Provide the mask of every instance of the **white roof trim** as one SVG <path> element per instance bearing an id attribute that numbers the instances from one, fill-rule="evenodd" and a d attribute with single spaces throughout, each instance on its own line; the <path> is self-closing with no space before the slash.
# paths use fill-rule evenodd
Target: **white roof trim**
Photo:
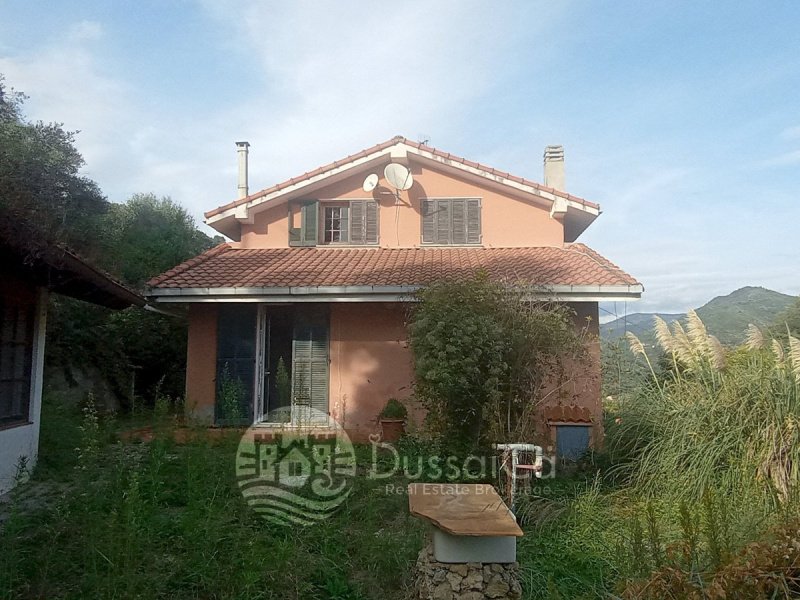
<path id="1" fill-rule="evenodd" d="M 431 152 L 414 147 L 402 142 L 398 142 L 381 150 L 340 165 L 329 170 L 254 199 L 240 205 L 229 208 L 204 220 L 206 224 L 213 227 L 213 224 L 233 217 L 241 222 L 252 222 L 251 209 L 281 197 L 300 192 L 322 181 L 355 169 L 386 156 L 394 158 L 405 156 L 409 154 L 504 185 L 525 193 L 534 195 L 567 206 L 596 217 L 600 214 L 600 210 L 533 186 L 517 182 L 475 167 L 439 156 Z"/>
<path id="2" fill-rule="evenodd" d="M 598 217 L 601 211 L 597 208 L 591 207 L 539 188 L 514 181 L 478 168 L 457 161 L 453 161 L 433 153 L 410 146 L 406 146 L 409 153 L 413 154 L 440 164 L 466 172 L 507 186 L 524 192 L 544 198 L 553 202 L 562 201 L 568 206 Z"/>
<path id="3" fill-rule="evenodd" d="M 410 296 L 423 286 L 310 286 L 312 287 L 190 288 L 157 288 L 150 291 L 148 297 L 157 303 L 235 302 L 285 303 L 290 302 L 394 302 L 411 300 Z M 584 301 L 588 302 L 638 300 L 643 292 L 643 285 L 627 285 L 549 286 L 532 294 L 531 298 L 539 298 L 557 301 Z"/>
<path id="4" fill-rule="evenodd" d="M 341 174 L 367 164 L 388 154 L 394 146 L 385 149 L 354 160 L 304 180 L 259 197 L 242 204 L 230 208 L 213 216 L 207 218 L 203 221 L 210 226 L 219 221 L 232 217 L 241 221 L 250 219 L 250 209 L 275 199 L 295 192 L 299 192 L 317 183 L 336 175 Z"/>

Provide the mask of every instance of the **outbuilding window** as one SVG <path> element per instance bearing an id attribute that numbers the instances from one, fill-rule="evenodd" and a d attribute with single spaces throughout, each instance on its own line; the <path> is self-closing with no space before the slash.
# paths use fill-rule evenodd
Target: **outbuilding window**
<path id="1" fill-rule="evenodd" d="M 0 426 L 29 421 L 35 311 L 35 304 L 25 304 L 16 302 L 7 297 L 0 301 L 0 386 Z"/>

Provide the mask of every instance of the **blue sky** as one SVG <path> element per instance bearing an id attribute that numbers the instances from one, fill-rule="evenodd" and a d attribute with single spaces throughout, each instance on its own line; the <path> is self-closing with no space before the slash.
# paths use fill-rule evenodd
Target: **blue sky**
<path id="1" fill-rule="evenodd" d="M 31 96 L 25 107 L 29 118 L 63 122 L 68 129 L 80 131 L 76 141 L 87 162 L 85 170 L 115 202 L 141 191 L 173 196 L 201 221 L 202 212 L 236 197 L 236 139 L 251 141 L 251 189 L 259 189 L 397 135 L 427 139 L 438 148 L 540 181 L 543 146 L 558 142 L 566 147 L 567 190 L 602 205 L 603 214 L 581 239 L 639 278 L 647 288 L 642 302 L 627 305 L 627 311 L 682 311 L 744 285 L 760 285 L 795 295 L 800 294 L 798 227 L 800 208 L 800 3 L 594 2 L 246 2 L 242 0 L 154 2 L 6 2 L 0 4 L 0 71 L 11 85 Z"/>

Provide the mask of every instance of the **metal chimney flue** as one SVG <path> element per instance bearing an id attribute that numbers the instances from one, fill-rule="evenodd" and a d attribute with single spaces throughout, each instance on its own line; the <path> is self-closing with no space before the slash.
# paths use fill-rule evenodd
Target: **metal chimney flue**
<path id="1" fill-rule="evenodd" d="M 238 157 L 238 198 L 243 198 L 249 195 L 248 168 L 248 164 L 249 142 L 245 141 L 236 142 Z"/>
<path id="2" fill-rule="evenodd" d="M 544 185 L 561 191 L 565 191 L 564 147 L 560 145 L 547 145 L 544 151 Z"/>

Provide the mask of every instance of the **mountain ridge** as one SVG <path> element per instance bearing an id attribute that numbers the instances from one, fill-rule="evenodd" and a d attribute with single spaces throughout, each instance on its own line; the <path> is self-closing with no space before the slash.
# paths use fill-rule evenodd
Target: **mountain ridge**
<path id="1" fill-rule="evenodd" d="M 777 317 L 782 313 L 795 301 L 796 297 L 758 286 L 745 286 L 725 295 L 717 296 L 695 310 L 713 336 L 714 335 L 725 345 L 731 346 L 740 344 L 744 341 L 748 324 L 752 323 L 762 328 L 766 328 L 772 325 Z M 686 313 L 633 313 L 599 325 L 601 338 L 606 341 L 612 341 L 624 336 L 628 330 L 638 336 L 647 347 L 655 343 L 653 329 L 655 316 L 663 318 L 668 324 L 685 318 Z"/>

